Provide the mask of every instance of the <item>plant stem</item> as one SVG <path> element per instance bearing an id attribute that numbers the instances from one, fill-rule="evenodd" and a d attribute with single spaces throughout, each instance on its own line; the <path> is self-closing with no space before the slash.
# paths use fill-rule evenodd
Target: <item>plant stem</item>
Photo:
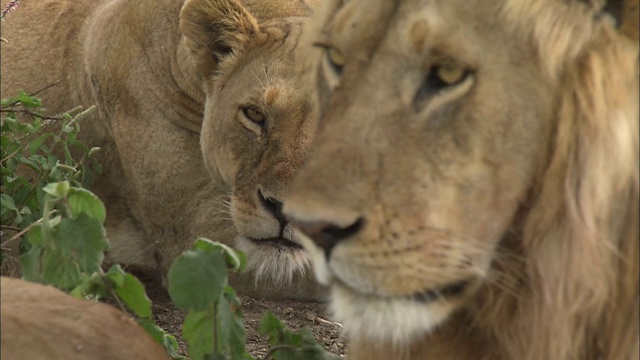
<path id="1" fill-rule="evenodd" d="M 126 306 L 123 304 L 120 298 L 116 292 L 113 286 L 109 280 L 107 280 L 107 284 L 106 286 L 113 299 L 114 299 L 120 309 L 123 313 L 128 314 Z M 103 270 L 101 268 L 100 270 L 100 274 L 103 280 L 105 278 L 105 274 Z"/>
<path id="2" fill-rule="evenodd" d="M 47 218 L 56 212 L 56 210 L 54 209 L 44 216 L 14 235 L 9 239 L 1 244 L 0 247 L 4 250 L 9 249 L 10 244 L 21 237 L 31 229 L 31 227 L 37 224 L 41 224 L 44 220 L 46 216 Z M 6 225 L 2 225 L 2 227 L 7 227 Z"/>
<path id="3" fill-rule="evenodd" d="M 278 345 L 269 349 L 269 350 L 262 359 L 263 360 L 268 360 L 271 356 L 271 355 L 277 351 L 281 350 L 286 349 L 293 351 L 296 351 L 296 347 L 295 347 L 291 345 Z"/>
<path id="4" fill-rule="evenodd" d="M 12 153 L 8 155 L 4 158 L 0 160 L 0 163 L 3 163 L 10 159 L 18 153 L 21 149 L 19 148 Z"/>
<path id="5" fill-rule="evenodd" d="M 0 109 L 0 113 L 7 113 L 11 112 L 16 113 L 22 113 L 45 120 L 55 120 L 59 121 L 60 120 L 64 120 L 64 118 L 60 117 L 50 117 L 41 115 L 25 109 L 19 110 L 21 109 L 10 109 L 12 110 L 6 109 Z"/>
<path id="6" fill-rule="evenodd" d="M 17 231 L 21 231 L 24 230 L 18 227 L 7 225 L 0 225 L 0 227 L 4 229 Z"/>

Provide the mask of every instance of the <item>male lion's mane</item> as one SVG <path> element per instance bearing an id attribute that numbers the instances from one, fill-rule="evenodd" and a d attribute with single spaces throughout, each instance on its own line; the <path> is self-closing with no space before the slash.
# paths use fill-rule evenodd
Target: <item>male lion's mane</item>
<path id="1" fill-rule="evenodd" d="M 401 344 L 385 342 L 378 343 L 356 336 L 350 341 L 350 355 L 357 359 L 371 358 L 426 359 L 609 360 L 638 359 L 640 350 L 639 223 L 639 143 L 637 3 L 625 2 L 622 24 L 616 28 L 613 18 L 602 11 L 604 4 L 598 1 L 534 1 L 506 0 L 502 13 L 515 35 L 522 42 L 534 44 L 537 60 L 544 75 L 561 90 L 561 97 L 557 99 L 554 126 L 546 160 L 525 202 L 516 214 L 511 228 L 496 251 L 496 261 L 492 269 L 500 279 L 488 281 L 468 304 L 431 335 L 410 339 Z"/>
<path id="2" fill-rule="evenodd" d="M 548 165 L 531 195 L 526 214 L 520 219 L 522 226 L 520 245 L 523 258 L 522 271 L 513 268 L 510 277 L 523 277 L 518 296 L 494 287 L 488 287 L 483 300 L 474 313 L 475 321 L 489 328 L 508 354 L 518 354 L 518 359 L 627 359 L 638 356 L 639 344 L 638 227 L 639 177 L 638 162 L 638 47 L 601 21 L 584 22 L 585 16 L 593 16 L 583 4 L 556 4 L 549 2 L 529 2 L 509 1 L 504 14 L 519 26 L 513 29 L 530 29 L 517 35 L 537 45 L 540 64 L 564 91 L 557 114 L 555 137 Z"/>

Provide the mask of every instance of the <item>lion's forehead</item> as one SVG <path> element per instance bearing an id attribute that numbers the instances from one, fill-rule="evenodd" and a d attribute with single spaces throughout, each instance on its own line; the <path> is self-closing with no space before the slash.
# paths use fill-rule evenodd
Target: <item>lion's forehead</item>
<path id="1" fill-rule="evenodd" d="M 375 46 L 376 41 L 397 31 L 402 32 L 413 43 L 422 43 L 427 35 L 432 36 L 436 34 L 446 34 L 448 30 L 459 28 L 468 24 L 454 24 L 448 23 L 447 18 L 469 17 L 471 21 L 471 16 L 464 6 L 444 7 L 433 1 L 375 2 L 363 4 L 363 0 L 357 0 L 335 8 L 334 13 L 328 15 L 322 32 L 329 34 L 336 34 L 340 39 L 355 40 L 359 41 L 364 38 L 368 40 Z M 368 11 L 360 11 L 366 4 Z M 374 24 L 378 26 L 369 26 Z"/>
<path id="2" fill-rule="evenodd" d="M 493 53 L 496 49 L 513 53 L 515 49 L 538 52 L 536 59 L 555 76 L 563 64 L 549 58 L 562 58 L 569 60 L 578 55 L 583 47 L 587 45 L 594 30 L 604 22 L 593 17 L 598 8 L 579 2 L 538 1 L 532 0 L 476 0 L 472 1 L 452 0 L 411 0 L 395 1 L 373 0 L 337 1 L 314 19 L 321 40 L 355 51 L 365 52 L 362 57 L 370 56 L 372 52 L 386 48 L 381 45 L 386 38 L 387 43 L 402 47 L 402 51 L 412 50 L 420 54 L 428 43 L 436 47 L 443 45 L 472 48 L 485 51 L 478 54 L 483 58 L 499 58 Z M 573 39 L 569 43 L 562 39 Z"/>

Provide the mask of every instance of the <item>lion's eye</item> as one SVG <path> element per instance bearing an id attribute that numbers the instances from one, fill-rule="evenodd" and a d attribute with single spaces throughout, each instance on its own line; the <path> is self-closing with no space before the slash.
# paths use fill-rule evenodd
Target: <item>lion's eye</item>
<path id="1" fill-rule="evenodd" d="M 261 125 L 265 122 L 266 118 L 266 117 L 257 107 L 253 106 L 246 106 L 242 108 L 242 111 L 245 117 L 255 123 L 259 125 Z"/>
<path id="2" fill-rule="evenodd" d="M 459 65 L 452 63 L 445 63 L 432 66 L 425 80 L 424 86 L 428 86 L 431 91 L 437 91 L 446 87 L 456 85 L 465 80 L 470 73 L 471 72 Z"/>
<path id="3" fill-rule="evenodd" d="M 429 72 L 425 78 L 418 91 L 414 100 L 416 103 L 420 103 L 430 97 L 442 90 L 460 84 L 465 81 L 471 73 L 471 71 L 462 66 L 452 63 L 445 63 L 443 64 L 435 65 L 431 67 Z"/>
<path id="4" fill-rule="evenodd" d="M 448 64 L 446 65 L 441 65 L 437 66 L 433 69 L 434 75 L 439 81 L 448 86 L 461 82 L 466 75 L 465 69 L 459 66 Z"/>
<path id="5" fill-rule="evenodd" d="M 340 51 L 335 48 L 331 47 L 328 47 L 326 51 L 328 61 L 334 71 L 338 74 L 340 74 L 344 65 L 345 60 L 343 55 Z"/>

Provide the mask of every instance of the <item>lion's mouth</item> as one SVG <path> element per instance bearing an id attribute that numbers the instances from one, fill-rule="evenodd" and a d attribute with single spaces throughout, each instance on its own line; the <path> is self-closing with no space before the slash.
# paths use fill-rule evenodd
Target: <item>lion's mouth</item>
<path id="1" fill-rule="evenodd" d="M 429 304 L 441 299 L 450 299 L 462 295 L 471 283 L 471 280 L 462 280 L 435 288 L 431 288 L 417 292 L 412 295 L 401 295 L 397 296 L 389 295 L 379 295 L 369 294 L 368 296 L 391 299 L 395 298 L 402 299 L 407 299 L 422 303 L 423 304 Z M 354 292 L 359 293 L 359 292 L 339 279 L 336 279 L 337 283 L 342 287 L 349 289 Z"/>
<path id="2" fill-rule="evenodd" d="M 247 238 L 255 244 L 261 246 L 269 246 L 274 247 L 279 249 L 298 250 L 304 250 L 303 246 L 293 241 L 280 237 L 274 237 L 270 238 L 264 238 L 260 239 L 252 238 Z"/>
<path id="3" fill-rule="evenodd" d="M 424 303 L 429 303 L 439 299 L 440 298 L 446 298 L 455 297 L 461 295 L 470 283 L 471 282 L 467 280 L 463 280 L 433 289 L 428 289 L 414 294 L 411 298 L 419 302 Z"/>

